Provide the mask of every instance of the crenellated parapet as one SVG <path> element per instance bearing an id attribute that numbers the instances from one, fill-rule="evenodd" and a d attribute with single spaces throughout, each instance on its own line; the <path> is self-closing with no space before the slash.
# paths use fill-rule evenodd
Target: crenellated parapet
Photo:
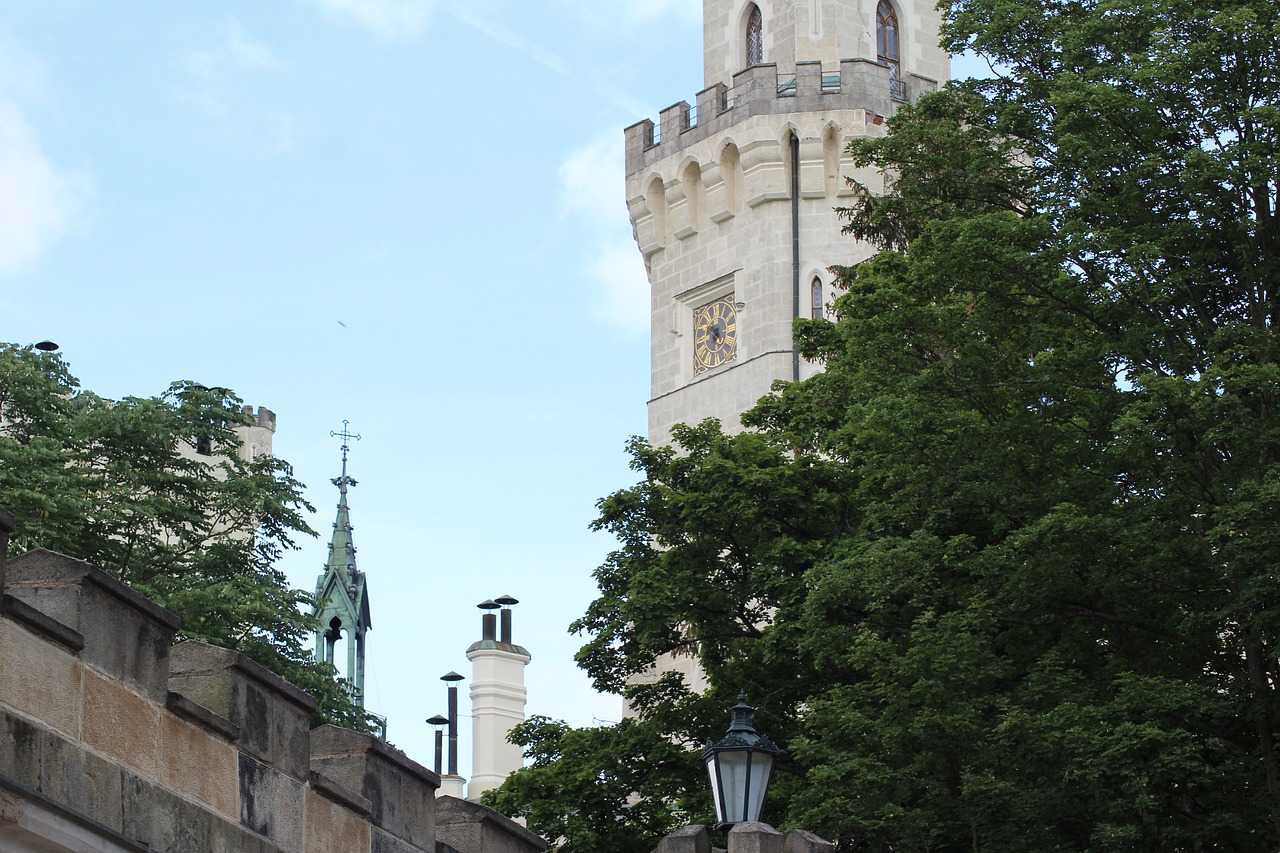
<path id="1" fill-rule="evenodd" d="M 630 176 L 705 139 L 727 131 L 750 117 L 839 110 L 860 110 L 879 117 L 891 116 L 899 103 L 915 100 L 921 93 L 936 90 L 938 81 L 913 74 L 894 85 L 888 65 L 865 59 L 845 59 L 840 64 L 839 71 L 824 73 L 821 62 L 797 62 L 795 74 L 780 75 L 776 65 L 755 65 L 734 75 L 731 87 L 720 82 L 697 93 L 694 106 L 683 100 L 661 111 L 658 123 L 648 118 L 626 128 L 626 174 Z"/>
<path id="2" fill-rule="evenodd" d="M 0 850 L 77 850 L 138 853 L 212 851 L 243 853 L 436 853 L 444 848 L 462 853 L 541 853 L 546 844 L 503 816 L 478 806 L 474 818 L 505 839 L 502 848 L 464 846 L 468 835 L 451 833 L 448 848 L 437 837 L 438 775 L 373 736 L 328 726 L 309 729 L 312 697 L 237 652 L 193 641 L 171 645 L 180 624 L 175 616 L 89 563 L 44 550 L 26 553 L 4 563 L 0 547 L 0 650 Z M 12 529 L 12 517 L 0 510 L 0 545 Z"/>
<path id="3" fill-rule="evenodd" d="M 273 451 L 273 441 L 277 426 L 277 416 L 275 412 L 265 407 L 260 406 L 255 410 L 252 405 L 243 405 L 242 413 L 252 418 L 252 423 L 237 427 L 236 431 L 240 444 L 238 452 L 242 459 L 249 461 L 263 455 L 271 455 Z"/>
<path id="4" fill-rule="evenodd" d="M 795 74 L 781 77 L 774 65 L 753 66 L 735 75 L 732 87 L 716 84 L 698 93 L 694 107 L 682 101 L 662 111 L 657 124 L 648 119 L 626 128 L 627 207 L 638 247 L 646 259 L 661 249 L 684 242 L 767 202 L 782 202 L 791 198 L 791 136 L 797 141 L 799 199 L 816 203 L 815 209 L 828 211 L 853 195 L 846 176 L 874 185 L 882 176 L 872 170 L 856 171 L 844 153 L 849 139 L 884 134 L 884 122 L 903 100 L 937 88 L 936 81 L 916 76 L 892 85 L 890 67 L 874 61 L 855 59 L 842 61 L 839 73 L 824 73 L 820 62 L 799 62 Z"/>
<path id="5" fill-rule="evenodd" d="M 243 405 L 242 412 L 246 415 L 248 415 L 254 419 L 254 426 L 274 432 L 276 428 L 277 416 L 275 412 L 264 407 L 259 406 L 255 413 L 253 405 Z"/>

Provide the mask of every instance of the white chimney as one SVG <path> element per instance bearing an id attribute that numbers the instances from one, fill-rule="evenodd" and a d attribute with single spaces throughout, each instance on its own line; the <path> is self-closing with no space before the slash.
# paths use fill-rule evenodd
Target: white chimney
<path id="1" fill-rule="evenodd" d="M 524 683 L 524 668 L 530 661 L 529 652 L 511 640 L 511 606 L 519 602 L 508 595 L 477 605 L 485 612 L 482 618 L 482 639 L 468 648 L 467 655 L 473 666 L 470 693 L 472 705 L 473 757 L 471 778 L 467 790 L 467 799 L 474 801 L 485 791 L 500 785 L 509 774 L 523 765 L 522 748 L 507 742 L 507 735 L 514 726 L 524 721 L 527 693 Z M 501 629 L 499 634 L 499 618 L 493 611 L 501 609 Z"/>

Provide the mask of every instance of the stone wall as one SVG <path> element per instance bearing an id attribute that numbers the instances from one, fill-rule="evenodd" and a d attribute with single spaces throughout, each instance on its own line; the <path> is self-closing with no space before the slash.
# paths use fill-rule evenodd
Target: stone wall
<path id="1" fill-rule="evenodd" d="M 767 824 L 755 822 L 743 822 L 733 826 L 727 834 L 727 851 L 712 847 L 709 833 L 706 827 L 699 825 L 688 826 L 665 837 L 653 853 L 712 853 L 714 848 L 719 853 L 834 853 L 834 845 L 805 830 L 794 830 L 784 835 Z"/>
<path id="2" fill-rule="evenodd" d="M 440 777 L 372 736 L 330 726 L 309 730 L 313 698 L 236 652 L 192 641 L 171 645 L 180 620 L 96 567 L 52 552 L 34 551 L 3 562 L 13 517 L 0 510 L 0 806 L 0 851 L 59 851 L 205 853 L 541 853 L 546 843 L 490 808 L 435 797 Z"/>

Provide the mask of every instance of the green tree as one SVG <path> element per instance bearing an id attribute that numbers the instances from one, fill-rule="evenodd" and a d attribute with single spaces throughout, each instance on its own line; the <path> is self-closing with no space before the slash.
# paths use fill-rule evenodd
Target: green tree
<path id="1" fill-rule="evenodd" d="M 1280 280 L 1280 11 L 1271 0 L 1079 2 L 960 0 L 949 5 L 947 46 L 986 54 L 1001 73 L 926 97 L 891 118 L 887 137 L 852 144 L 854 162 L 894 176 L 889 194 L 860 193 L 844 214 L 849 232 L 883 250 L 871 261 L 838 271 L 843 289 L 831 321 L 798 321 L 797 344 L 826 371 L 765 398 L 743 419 L 750 432 L 726 437 L 714 422 L 675 431 L 676 449 L 631 446 L 642 483 L 602 500 L 599 526 L 617 534 L 621 546 L 597 573 L 601 595 L 575 627 L 590 635 L 580 660 L 600 688 L 617 690 L 669 651 L 698 651 L 721 709 L 740 686 L 760 708 L 760 727 L 788 749 L 768 817 L 773 824 L 806 827 L 857 850 L 1272 850 L 1280 845 L 1280 766 L 1275 744 L 1280 680 L 1280 490 L 1276 288 Z M 724 721 L 682 687 L 626 688 L 656 728 L 686 743 L 719 731 Z"/>
<path id="2" fill-rule="evenodd" d="M 516 727 L 511 741 L 524 747 L 531 762 L 499 788 L 486 792 L 482 801 L 503 813 L 524 818 L 563 853 L 592 853 L 603 850 L 621 853 L 649 853 L 653 838 L 663 836 L 672 825 L 683 825 L 700 818 L 707 819 L 697 772 L 698 756 L 688 743 L 674 739 L 673 733 L 657 727 L 653 719 L 627 719 L 616 725 L 577 729 L 537 715 Z M 649 796 L 634 796 L 642 790 Z"/>
<path id="3" fill-rule="evenodd" d="M 183 619 L 180 639 L 192 638 L 241 651 L 316 696 L 320 703 L 316 719 L 367 729 L 363 713 L 350 702 L 329 665 L 318 665 L 310 657 L 309 595 L 290 588 L 275 563 L 300 535 L 314 536 L 303 513 L 311 511 L 286 461 L 264 454 L 250 461 L 241 458 L 235 428 L 252 422 L 233 393 L 188 382 L 175 383 L 160 397 L 109 401 L 82 390 L 59 356 L 24 347 L 0 344 L 0 504 L 15 513 L 18 528 L 10 546 L 13 553 L 41 547 L 86 560 L 107 570 Z"/>

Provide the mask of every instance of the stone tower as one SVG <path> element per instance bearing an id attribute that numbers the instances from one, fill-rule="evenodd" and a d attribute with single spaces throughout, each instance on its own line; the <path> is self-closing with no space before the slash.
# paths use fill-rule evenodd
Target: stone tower
<path id="1" fill-rule="evenodd" d="M 321 627 L 317 635 L 316 658 L 334 664 L 345 681 L 352 698 L 360 707 L 364 707 L 365 633 L 371 626 L 370 610 L 365 575 L 357 568 L 348 503 L 348 489 L 358 483 L 347 474 L 348 440 L 360 436 L 349 434 L 345 420 L 343 432 L 333 434 L 342 438 L 342 475 L 331 481 L 339 488 L 340 496 L 325 570 L 318 579 L 315 596 L 315 615 Z M 336 645 L 343 638 L 346 642 L 346 668 L 341 667 L 336 659 Z"/>
<path id="2" fill-rule="evenodd" d="M 884 185 L 875 173 L 856 174 L 842 153 L 850 138 L 882 134 L 884 120 L 898 105 L 932 89 L 949 76 L 950 59 L 938 45 L 939 14 L 929 0 L 704 0 L 704 86 L 692 106 L 684 100 L 662 111 L 659 122 L 642 121 L 626 129 L 626 192 L 635 238 L 645 261 L 651 288 L 651 391 L 648 432 L 651 443 L 668 444 L 672 425 L 716 417 L 730 430 L 739 429 L 739 414 L 768 392 L 773 381 L 805 378 L 817 368 L 800 360 L 793 347 L 792 326 L 795 317 L 819 316 L 832 297 L 830 266 L 863 260 L 870 251 L 840 233 L 841 222 L 831 210 L 851 199 L 843 176 L 853 176 L 873 189 Z"/>

